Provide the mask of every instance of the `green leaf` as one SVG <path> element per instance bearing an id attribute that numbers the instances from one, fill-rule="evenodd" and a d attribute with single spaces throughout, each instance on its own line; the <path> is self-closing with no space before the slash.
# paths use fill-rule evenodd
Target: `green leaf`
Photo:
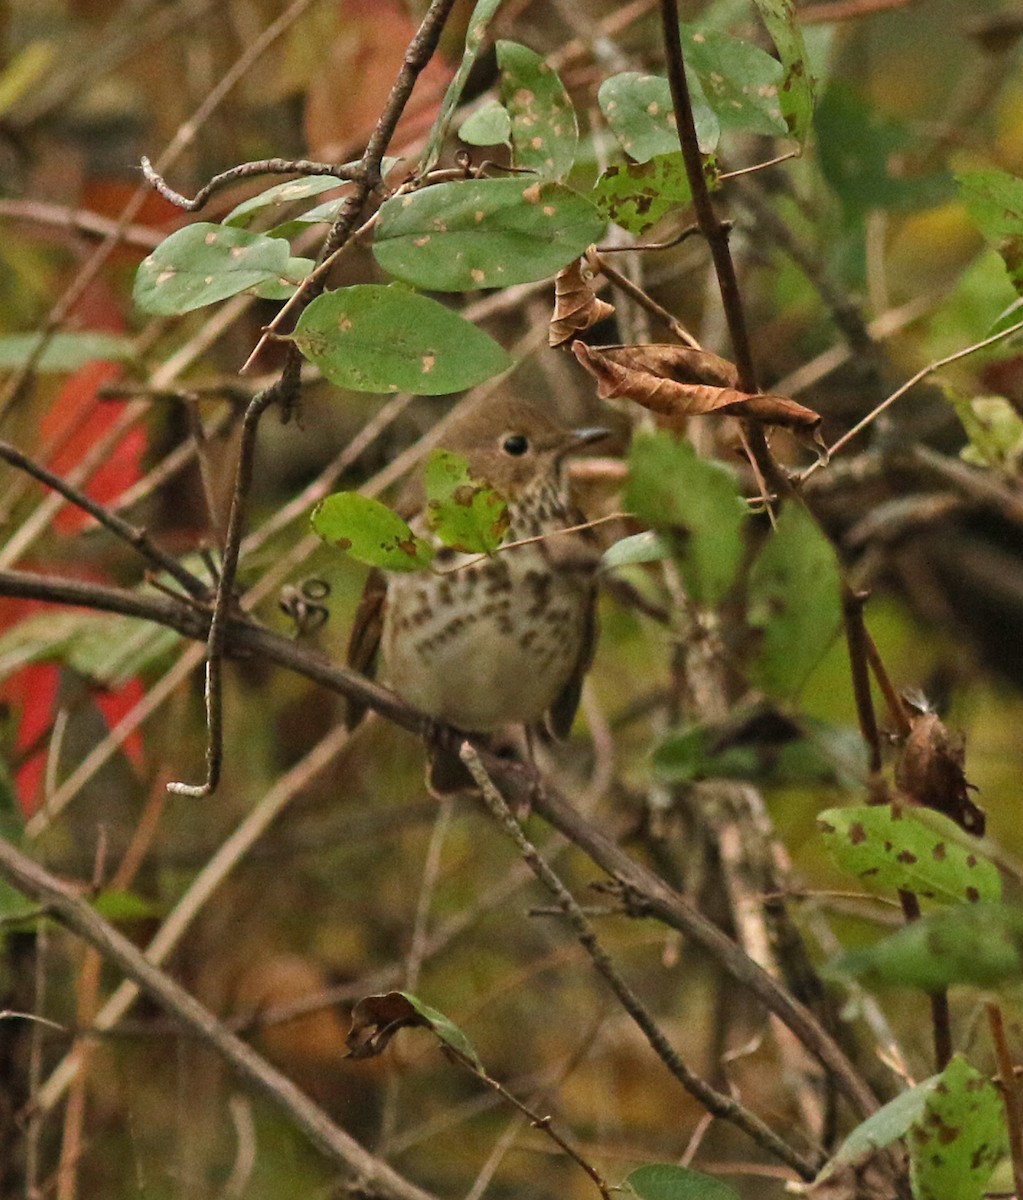
<path id="1" fill-rule="evenodd" d="M 629 455 L 629 476 L 625 499 L 626 507 L 642 521 L 662 531 L 672 531 L 679 542 L 680 564 L 689 593 L 697 603 L 712 606 L 718 602 L 732 584 L 743 552 L 742 529 L 746 514 L 733 474 L 721 464 L 698 457 L 690 442 L 665 433 L 635 437 Z"/>
<path id="2" fill-rule="evenodd" d="M 490 100 L 463 122 L 458 131 L 459 138 L 470 145 L 487 146 L 510 143 L 512 126 L 512 121 L 507 109 L 498 101 Z"/>
<path id="3" fill-rule="evenodd" d="M 467 462 L 462 456 L 443 450 L 434 450 L 429 457 L 425 472 L 425 488 L 427 500 L 426 519 L 430 527 L 445 545 L 468 554 L 491 554 L 499 547 L 508 529 L 509 518 L 506 500 L 485 482 L 472 478 Z"/>
<path id="4" fill-rule="evenodd" d="M 776 47 L 784 69 L 784 74 L 779 86 L 780 105 L 792 136 L 802 143 L 806 140 L 813 118 L 813 80 L 810 74 L 806 47 L 801 27 L 792 0 L 755 0 L 762 19 Z"/>
<path id="5" fill-rule="evenodd" d="M 246 226 L 256 214 L 270 207 L 279 207 L 312 197 L 329 190 L 345 186 L 345 181 L 329 175 L 316 176 L 305 176 L 272 186 L 264 191 L 241 202 L 223 218 L 222 224 L 226 226 Z"/>
<path id="6" fill-rule="evenodd" d="M 739 1200 L 739 1196 L 731 1187 L 708 1175 L 691 1169 L 670 1164 L 655 1163 L 646 1165 L 631 1172 L 625 1180 L 626 1187 L 641 1200 Z"/>
<path id="7" fill-rule="evenodd" d="M 465 1058 L 480 1072 L 484 1071 L 483 1065 L 472 1043 L 465 1033 L 453 1022 L 441 1012 L 426 1004 L 415 995 L 407 992 L 398 993 L 406 1000 L 440 1040 L 453 1049 L 456 1053 Z"/>
<path id="8" fill-rule="evenodd" d="M 598 103 L 610 127 L 626 153 L 637 162 L 644 163 L 656 156 L 680 152 L 680 148 L 669 84 L 666 77 L 627 72 L 610 77 L 602 83 L 598 92 Z M 700 94 L 694 89 L 691 96 L 699 148 L 703 154 L 713 153 L 719 139 L 720 127 L 717 117 Z"/>
<path id="9" fill-rule="evenodd" d="M 949 902 L 995 901 L 1001 899 L 1001 878 L 995 865 L 962 842 L 965 836 L 956 824 L 941 813 L 904 808 L 895 811 L 887 805 L 861 805 L 827 810 L 816 819 L 826 845 L 840 867 L 873 889 L 911 891 L 922 897 Z"/>
<path id="10" fill-rule="evenodd" d="M 945 909 L 913 922 L 871 946 L 846 953 L 829 964 L 827 974 L 862 977 L 872 982 L 913 987 L 932 993 L 958 983 L 987 987 L 1023 976 L 1023 911 L 1000 904 L 962 904 Z"/>
<path id="11" fill-rule="evenodd" d="M 677 151 L 669 154 L 657 155 L 645 162 L 621 164 L 608 167 L 597 180 L 594 191 L 594 200 L 606 218 L 632 233 L 643 234 L 664 216 L 691 201 L 691 191 L 681 153 Z"/>
<path id="12" fill-rule="evenodd" d="M 669 541 L 653 531 L 646 531 L 620 539 L 603 552 L 601 563 L 605 570 L 631 565 L 664 560 L 672 556 L 673 549 Z"/>
<path id="13" fill-rule="evenodd" d="M 758 733 L 756 716 L 752 713 L 749 730 L 745 733 L 740 726 L 698 725 L 669 733 L 657 746 L 652 757 L 652 765 L 657 777 L 667 782 L 689 783 L 710 778 L 748 779 L 764 786 L 797 786 L 820 785 L 857 787 L 861 777 L 856 753 L 862 749 L 862 740 L 857 733 L 808 722 L 806 731 L 792 730 L 787 736 L 783 729 L 772 732 L 768 716 L 762 733 Z"/>
<path id="14" fill-rule="evenodd" d="M 398 278 L 426 288 L 443 291 L 460 291 L 530 282 L 551 276 L 578 256 L 602 234 L 606 223 L 592 203 L 563 185 L 515 179 L 448 182 L 387 201 L 382 206 L 373 250 L 380 266 Z"/>
<path id="15" fill-rule="evenodd" d="M 74 610 L 62 612 L 40 613 L 27 618 L 0 635 L 0 678 L 4 678 L 28 663 L 42 661 L 62 662 L 102 686 L 117 687 L 171 651 L 181 640 L 176 631 L 131 617 Z"/>
<path id="16" fill-rule="evenodd" d="M 314 260 L 302 257 L 290 257 L 278 278 L 264 282 L 250 290 L 262 299 L 277 300 L 287 300 L 297 289 L 304 280 L 315 268 L 316 264 Z"/>
<path id="17" fill-rule="evenodd" d="M 948 1064 L 933 1088 L 927 1093 L 923 1111 L 909 1132 L 910 1176 L 914 1200 L 982 1200 L 996 1163 L 1005 1155 L 1008 1147 L 1003 1104 L 993 1084 L 960 1056 L 956 1054 Z"/>
<path id="18" fill-rule="evenodd" d="M 775 529 L 753 566 L 750 581 L 750 622 L 763 628 L 763 639 L 756 665 L 757 679 L 770 695 L 788 697 L 799 690 L 836 636 L 841 624 L 840 580 L 834 550 L 803 506 L 791 502 L 782 512 Z"/>
<path id="19" fill-rule="evenodd" d="M 897 1096 L 856 1127 L 848 1136 L 814 1181 L 815 1185 L 823 1182 L 840 1166 L 854 1164 L 903 1137 L 918 1120 L 923 1112 L 928 1097 L 942 1078 L 936 1074 Z"/>
<path id="20" fill-rule="evenodd" d="M 511 41 L 498 41 L 496 45 L 497 60 L 501 73 L 501 96 L 510 119 L 514 166 L 533 170 L 543 178 L 562 179 L 573 169 L 578 141 L 578 127 L 573 105 L 556 71 L 547 64 L 542 57 L 526 47 Z"/>
<path id="21" fill-rule="evenodd" d="M 438 302 L 398 286 L 358 285 L 322 294 L 307 305 L 291 337 L 305 357 L 311 360 L 337 386 L 358 391 L 386 393 L 405 390 L 423 395 L 443 394 L 469 388 L 509 368 L 513 362 L 505 350 L 484 332 Z"/>
<path id="22" fill-rule="evenodd" d="M 698 79 L 704 100 L 716 115 L 722 132 L 748 133 L 775 136 L 788 134 L 790 128 L 782 110 L 780 92 L 785 70 L 777 59 L 756 46 L 699 25 L 681 25 L 685 62 Z"/>
<path id="23" fill-rule="evenodd" d="M 326 542 L 346 551 L 360 562 L 387 570 L 409 572 L 428 568 L 435 552 L 430 544 L 414 535 L 406 522 L 396 513 L 377 500 L 351 492 L 340 492 L 327 497 L 315 507 L 311 520 L 313 530 Z"/>
<path id="24" fill-rule="evenodd" d="M 74 371 L 90 361 L 132 361 L 136 356 L 133 340 L 123 336 L 90 332 L 58 333 L 51 336 L 35 365 L 37 372 L 48 373 Z M 43 335 L 35 333 L 0 335 L 0 368 L 4 369 L 21 367 L 27 363 L 43 339 Z"/>
<path id="25" fill-rule="evenodd" d="M 969 445 L 960 453 L 963 460 L 977 466 L 991 467 L 1015 476 L 1023 459 L 1023 421 L 1007 398 L 998 395 L 968 398 L 946 389 L 946 395 L 955 409 L 969 440 Z"/>
<path id="26" fill-rule="evenodd" d="M 850 222 L 860 222 L 864 214 L 873 209 L 912 210 L 940 204 L 952 195 L 952 178 L 946 171 L 932 172 L 922 176 L 906 176 L 893 173 L 907 158 L 914 145 L 914 138 L 908 129 L 897 120 L 879 115 L 877 110 L 840 86 L 831 86 L 814 114 L 818 151 L 823 174 L 838 196 Z"/>
<path id="27" fill-rule="evenodd" d="M 501 0 L 478 0 L 468 23 L 462 60 L 442 100 L 438 115 L 430 132 L 420 165 L 420 175 L 425 175 L 439 159 L 451 120 L 459 103 L 470 73 L 484 42 L 490 22 L 500 5 Z"/>
<path id="28" fill-rule="evenodd" d="M 1023 179 L 997 170 L 984 170 L 959 173 L 956 177 L 960 193 L 969 213 L 989 244 L 993 246 L 1002 257 L 1017 292 L 1023 293 Z"/>
<path id="29" fill-rule="evenodd" d="M 185 227 L 170 235 L 141 263 L 135 279 L 134 301 L 142 311 L 162 315 L 180 314 L 213 303 L 283 276 L 291 260 L 289 244 L 285 241 L 237 228 L 200 222 Z"/>

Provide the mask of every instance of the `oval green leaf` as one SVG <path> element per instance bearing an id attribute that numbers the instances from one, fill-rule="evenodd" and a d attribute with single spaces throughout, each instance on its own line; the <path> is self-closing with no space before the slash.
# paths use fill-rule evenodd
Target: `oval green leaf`
<path id="1" fill-rule="evenodd" d="M 822 1183 L 832 1175 L 839 1167 L 856 1163 L 904 1136 L 923 1113 L 927 1098 L 937 1085 L 941 1077 L 933 1076 L 897 1096 L 856 1127 L 848 1136 L 814 1181 L 815 1185 Z"/>
<path id="2" fill-rule="evenodd" d="M 358 391 L 386 393 L 406 390 L 423 395 L 444 394 L 469 388 L 508 369 L 513 363 L 506 351 L 484 332 L 438 302 L 400 287 L 381 285 L 358 285 L 323 294 L 312 301 L 303 313 L 291 338 L 304 356 L 312 361 L 337 386 Z"/>
<path id="3" fill-rule="evenodd" d="M 672 1164 L 654 1163 L 636 1169 L 627 1176 L 625 1183 L 628 1189 L 641 1200 L 741 1200 L 732 1188 L 715 1178 L 698 1171 Z"/>
<path id="4" fill-rule="evenodd" d="M 698 25 L 682 25 L 681 30 L 686 63 L 698 80 L 706 103 L 716 115 L 722 131 L 778 136 L 789 133 L 788 123 L 782 111 L 780 91 L 785 72 L 778 60 L 758 47 L 727 35 Z"/>
<path id="5" fill-rule="evenodd" d="M 351 556 L 364 563 L 387 570 L 408 572 L 429 568 L 434 552 L 432 546 L 414 535 L 405 521 L 380 501 L 351 492 L 342 492 L 328 496 L 314 509 L 311 520 L 313 530 L 326 542 L 348 552 Z"/>
<path id="6" fill-rule="evenodd" d="M 511 136 L 512 122 L 508 112 L 497 100 L 490 100 L 463 122 L 458 131 L 459 138 L 470 145 L 485 146 L 509 144 Z"/>
<path id="7" fill-rule="evenodd" d="M 420 175 L 424 176 L 436 163 L 440 155 L 448 129 L 478 55 L 484 43 L 490 22 L 501 4 L 501 0 L 477 0 L 467 26 L 464 49 L 461 62 L 445 93 L 436 119 L 429 135 L 419 168 Z"/>
<path id="8" fill-rule="evenodd" d="M 805 141 L 812 120 L 814 97 L 814 81 L 810 73 L 805 42 L 792 0 L 755 0 L 756 5 L 779 54 L 784 70 L 779 90 L 781 109 L 787 121 L 791 135 L 801 142 Z"/>
<path id="9" fill-rule="evenodd" d="M 345 181 L 331 175 L 319 175 L 302 177 L 277 184 L 241 202 L 223 218 L 223 224 L 229 226 L 246 225 L 256 214 L 269 207 L 279 207 L 313 197 L 329 190 L 345 186 Z"/>
<path id="10" fill-rule="evenodd" d="M 1023 179 L 997 170 L 981 170 L 960 173 L 956 177 L 960 193 L 970 215 L 986 239 L 1001 255 L 1017 292 L 1023 293 Z"/>
<path id="11" fill-rule="evenodd" d="M 743 525 L 747 511 L 738 493 L 736 478 L 722 464 L 699 458 L 690 442 L 662 433 L 634 438 L 629 457 L 629 477 L 625 498 L 626 508 L 646 523 L 665 532 L 670 531 L 678 542 L 678 557 L 688 591 L 696 603 L 712 606 L 719 601 L 733 582 L 743 551 Z"/>
<path id="12" fill-rule="evenodd" d="M 442 291 L 463 291 L 529 282 L 551 276 L 574 259 L 602 234 L 606 223 L 592 203 L 559 183 L 511 179 L 448 182 L 387 201 L 382 207 L 373 251 L 381 267 L 396 277 L 425 288 Z"/>
<path id="13" fill-rule="evenodd" d="M 817 821 L 826 845 L 840 867 L 873 889 L 911 891 L 922 897 L 947 902 L 995 901 L 1001 899 L 1001 880 L 996 866 L 963 842 L 964 834 L 953 821 L 939 813 L 905 808 L 895 813 L 888 805 L 862 805 L 828 810 L 820 815 Z"/>
<path id="14" fill-rule="evenodd" d="M 598 92 L 598 104 L 624 151 L 637 162 L 645 163 L 655 156 L 679 152 L 680 148 L 669 83 L 666 77 L 628 72 L 610 77 L 602 83 Z M 694 87 L 691 95 L 698 142 L 702 154 L 712 153 L 717 146 L 720 130 L 719 120 Z"/>
<path id="15" fill-rule="evenodd" d="M 162 242 L 139 266 L 134 285 L 134 301 L 143 311 L 160 315 L 180 314 L 211 304 L 267 282 L 281 280 L 291 259 L 287 241 L 233 227 L 200 222 L 178 230 Z"/>
<path id="16" fill-rule="evenodd" d="M 492 554 L 501 543 L 508 529 L 509 518 L 506 500 L 485 482 L 471 477 L 467 462 L 462 456 L 443 450 L 434 450 L 428 460 L 424 478 L 427 501 L 426 518 L 430 527 L 445 545 L 467 554 Z"/>
<path id="17" fill-rule="evenodd" d="M 808 513 L 798 503 L 786 505 L 772 534 L 753 567 L 750 580 L 750 621 L 764 630 L 756 668 L 759 683 L 773 696 L 789 697 L 800 689 L 836 636 L 841 624 L 840 579 L 834 550 Z"/>
<path id="18" fill-rule="evenodd" d="M 398 992 L 412 1007 L 421 1019 L 440 1040 L 482 1073 L 484 1069 L 481 1061 L 471 1041 L 461 1029 L 443 1013 L 426 1004 L 415 995 L 407 992 Z"/>
<path id="19" fill-rule="evenodd" d="M 956 984 L 970 984 L 985 988 L 1023 977 L 1023 911 L 1000 904 L 962 904 L 945 909 L 913 922 L 871 946 L 848 952 L 827 965 L 826 973 L 830 975 L 848 975 L 876 983 L 916 987 L 928 992 L 935 992 Z"/>
<path id="20" fill-rule="evenodd" d="M 620 539 L 605 550 L 601 557 L 601 564 L 604 569 L 612 569 L 625 566 L 664 560 L 672 556 L 672 548 L 668 540 L 653 531 L 646 531 Z"/>
<path id="21" fill-rule="evenodd" d="M 573 105 L 556 71 L 531 49 L 511 41 L 497 41 L 496 48 L 498 65 L 501 72 L 501 96 L 509 116 L 514 165 L 534 171 L 543 178 L 562 179 L 573 169 L 578 142 L 578 125 Z"/>

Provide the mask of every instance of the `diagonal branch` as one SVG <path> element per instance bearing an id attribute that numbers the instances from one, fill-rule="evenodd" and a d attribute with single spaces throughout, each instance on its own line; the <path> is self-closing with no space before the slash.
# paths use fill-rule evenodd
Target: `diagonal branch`
<path id="1" fill-rule="evenodd" d="M 394 1200 L 433 1200 L 429 1195 L 364 1148 L 336 1124 L 296 1086 L 220 1022 L 217 1017 L 165 973 L 148 962 L 140 950 L 98 914 L 74 890 L 36 864 L 8 842 L 0 838 L 0 874 L 20 892 L 43 905 L 58 920 L 116 966 L 168 1012 L 231 1063 L 234 1069 L 279 1107 L 319 1150 L 334 1162 L 353 1170 L 361 1183 Z"/>

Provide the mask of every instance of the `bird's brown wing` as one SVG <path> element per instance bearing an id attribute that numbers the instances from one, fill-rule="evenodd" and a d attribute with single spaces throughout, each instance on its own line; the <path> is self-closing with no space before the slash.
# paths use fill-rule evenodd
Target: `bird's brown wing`
<path id="1" fill-rule="evenodd" d="M 355 614 L 347 648 L 346 661 L 348 666 L 369 677 L 374 677 L 382 632 L 384 608 L 386 601 L 386 579 L 382 571 L 374 569 L 369 576 Z M 365 715 L 366 705 L 349 698 L 346 724 L 349 729 L 354 729 Z"/>
<path id="2" fill-rule="evenodd" d="M 596 599 L 596 586 L 591 590 L 579 656 L 569 680 L 554 701 L 547 715 L 547 723 L 554 736 L 560 739 L 566 738 L 570 731 L 579 705 L 584 678 L 593 661 L 599 632 Z"/>

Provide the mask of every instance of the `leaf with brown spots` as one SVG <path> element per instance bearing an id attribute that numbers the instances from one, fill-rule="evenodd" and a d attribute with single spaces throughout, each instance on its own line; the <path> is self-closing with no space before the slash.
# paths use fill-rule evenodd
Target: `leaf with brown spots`
<path id="1" fill-rule="evenodd" d="M 897 786 L 917 804 L 945 814 L 966 831 L 980 837 L 985 832 L 985 812 L 969 798 L 969 786 L 964 773 L 965 749 L 962 736 L 950 732 L 935 713 L 927 711 L 910 714 L 911 731 L 903 746 L 895 770 Z"/>
<path id="2" fill-rule="evenodd" d="M 590 347 L 577 340 L 571 347 L 581 365 L 597 379 L 599 396 L 603 399 L 626 397 L 656 413 L 674 418 L 715 413 L 787 427 L 802 439 L 812 443 L 823 456 L 826 452 L 819 433 L 821 415 L 786 397 L 770 394 L 750 394 L 737 390 L 738 376 L 733 364 L 708 352 L 676 345 L 637 345 Z"/>
<path id="3" fill-rule="evenodd" d="M 578 138 L 577 118 L 571 100 L 556 71 L 531 49 L 512 41 L 501 40 L 496 43 L 497 62 L 501 73 L 501 98 L 511 119 L 511 132 L 514 166 L 534 171 L 543 178 L 563 179 L 570 173 L 575 160 Z"/>
<path id="4" fill-rule="evenodd" d="M 468 464 L 462 456 L 443 450 L 433 450 L 427 464 L 424 477 L 427 503 L 426 515 L 429 525 L 445 545 L 466 554 L 491 554 L 499 547 L 510 525 L 506 500 L 484 481 L 476 479 L 470 474 Z"/>
<path id="5" fill-rule="evenodd" d="M 922 1114 L 909 1131 L 907 1142 L 910 1153 L 910 1174 L 914 1198 L 921 1200 L 982 1200 L 996 1163 L 1006 1154 L 1007 1144 L 1002 1103 L 994 1085 L 958 1054 L 948 1064 L 935 1087 L 927 1096 Z"/>
<path id="6" fill-rule="evenodd" d="M 1001 898 L 1001 881 L 996 867 L 967 844 L 967 838 L 953 821 L 938 813 L 908 807 L 900 809 L 883 806 L 864 805 L 827 810 L 819 816 L 818 825 L 827 846 L 839 866 L 873 889 L 893 893 L 903 890 L 942 902 L 991 901 Z"/>
<path id="7" fill-rule="evenodd" d="M 584 259 L 577 259 L 559 272 L 555 281 L 555 307 L 549 326 L 549 346 L 560 347 L 574 336 L 615 313 L 614 306 L 599 299 L 593 289 L 592 283 L 594 275 Z"/>

